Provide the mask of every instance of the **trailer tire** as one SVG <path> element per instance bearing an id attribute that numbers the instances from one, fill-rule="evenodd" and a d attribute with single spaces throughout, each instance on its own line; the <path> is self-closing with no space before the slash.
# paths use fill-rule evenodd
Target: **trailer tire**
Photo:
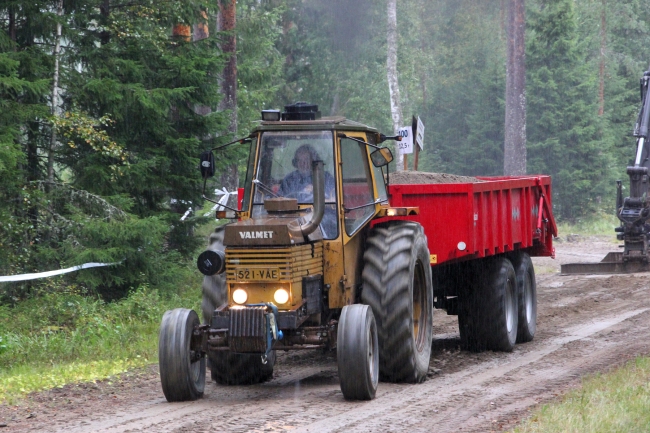
<path id="1" fill-rule="evenodd" d="M 506 257 L 498 257 L 490 263 L 484 272 L 484 285 L 482 289 L 483 318 L 481 322 L 486 341 L 487 349 L 508 352 L 512 351 L 516 342 L 518 325 L 518 305 L 516 275 L 512 263 Z"/>
<path id="2" fill-rule="evenodd" d="M 194 327 L 200 324 L 198 316 L 193 310 L 178 308 L 165 312 L 161 324 L 159 336 L 159 369 L 162 388 L 167 401 L 171 402 L 195 400 L 203 396 L 206 376 L 206 361 L 203 355 L 198 360 L 192 361 L 191 339 Z"/>
<path id="3" fill-rule="evenodd" d="M 426 237 L 421 226 L 417 223 L 402 221 L 393 221 L 378 225 L 370 231 L 364 256 L 364 267 L 362 275 L 363 287 L 361 295 L 362 303 L 370 306 L 374 314 L 378 330 L 380 378 L 385 381 L 418 383 L 426 380 L 429 364 L 432 339 L 433 295 L 429 252 Z"/>
<path id="4" fill-rule="evenodd" d="M 377 390 L 379 375 L 379 367 L 378 340 L 376 322 L 372 310 L 368 305 L 354 304 L 355 305 L 344 306 L 340 316 L 337 335 L 337 360 L 341 391 L 346 400 L 370 400 L 374 398 Z"/>
<path id="5" fill-rule="evenodd" d="M 536 331 L 537 308 L 536 289 L 536 283 L 533 263 L 529 255 L 524 252 L 514 257 L 513 264 L 515 270 L 517 285 L 518 309 L 518 320 L 517 343 L 522 343 L 532 341 Z"/>
<path id="6" fill-rule="evenodd" d="M 225 351 L 209 352 L 208 363 L 211 373 L 211 378 L 215 383 L 225 385 L 234 385 L 259 383 L 268 380 L 272 377 L 276 356 L 275 351 L 271 351 L 265 365 L 262 361 L 261 355 L 236 354 Z M 215 309 L 227 302 L 227 290 L 225 273 L 204 277 L 202 287 L 202 310 L 204 323 L 210 324 Z M 220 226 L 210 235 L 208 248 L 212 250 L 224 251 L 223 245 L 225 226 Z"/>

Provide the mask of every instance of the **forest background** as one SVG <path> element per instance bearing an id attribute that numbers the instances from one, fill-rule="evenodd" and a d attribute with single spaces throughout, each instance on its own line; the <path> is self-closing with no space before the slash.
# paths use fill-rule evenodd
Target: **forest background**
<path id="1" fill-rule="evenodd" d="M 183 286 L 199 287 L 200 277 L 192 265 L 197 248 L 206 241 L 194 228 L 215 222 L 202 200 L 198 158 L 201 152 L 247 134 L 260 118 L 260 111 L 299 101 L 318 104 L 323 115 L 340 115 L 373 126 L 386 133 L 393 133 L 386 73 L 386 0 L 238 0 L 235 31 L 217 32 L 217 0 L 156 1 L 146 0 L 3 0 L 0 9 L 0 276 L 64 268 L 88 262 L 120 263 L 55 278 L 0 284 L 0 364 L 6 367 L 19 364 L 42 340 L 22 344 L 18 334 L 46 327 L 50 334 L 79 328 L 85 317 L 94 317 L 96 306 L 132 295 L 130 307 L 158 322 L 160 315 L 152 306 L 183 293 Z M 526 9 L 527 171 L 553 175 L 555 215 L 562 221 L 576 222 L 614 212 L 615 179 L 626 179 L 625 168 L 636 149 L 631 133 L 640 102 L 639 79 L 648 66 L 650 0 L 527 0 Z M 420 156 L 419 170 L 467 175 L 503 175 L 506 54 L 506 1 L 450 0 L 401 0 L 397 1 L 399 81 L 403 116 L 419 115 L 426 127 L 424 149 Z M 237 42 L 237 113 L 223 109 L 220 76 L 229 58 L 220 48 L 233 35 Z M 218 158 L 219 170 L 237 168 L 240 179 L 244 178 L 247 149 L 235 147 Z M 208 37 L 194 40 L 172 32 L 177 24 L 206 26 Z M 11 319 L 21 307 L 36 319 L 24 323 Z M 187 219 L 180 218 L 191 206 L 194 212 Z"/>

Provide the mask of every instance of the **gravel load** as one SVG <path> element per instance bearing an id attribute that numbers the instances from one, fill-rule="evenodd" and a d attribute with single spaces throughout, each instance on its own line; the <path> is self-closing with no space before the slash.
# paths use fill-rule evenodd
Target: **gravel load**
<path id="1" fill-rule="evenodd" d="M 399 172 L 394 172 L 389 175 L 390 184 L 396 185 L 399 184 L 432 184 L 455 183 L 473 183 L 484 182 L 474 177 L 457 175 L 445 173 L 435 173 L 415 171 L 401 171 Z"/>

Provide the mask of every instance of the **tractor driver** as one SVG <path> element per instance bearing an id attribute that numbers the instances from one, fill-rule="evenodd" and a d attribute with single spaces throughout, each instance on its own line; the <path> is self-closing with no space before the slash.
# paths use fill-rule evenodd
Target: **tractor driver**
<path id="1" fill-rule="evenodd" d="M 285 176 L 281 183 L 279 191 L 279 195 L 286 197 L 295 198 L 302 203 L 313 203 L 312 162 L 321 160 L 320 156 L 314 148 L 309 144 L 302 144 L 296 151 L 291 164 L 297 169 Z M 336 204 L 326 204 L 323 218 L 320 225 L 324 238 L 328 239 L 332 239 L 336 237 L 338 232 L 337 227 L 336 208 Z M 324 176 L 324 185 L 325 201 L 332 203 L 335 199 L 335 184 L 333 176 L 329 172 L 325 171 Z"/>
<path id="2" fill-rule="evenodd" d="M 314 148 L 309 144 L 303 144 L 296 149 L 292 164 L 297 169 L 288 174 L 282 181 L 280 186 L 279 195 L 287 197 L 296 198 L 300 202 L 313 202 L 312 162 L 321 160 L 320 156 Z M 326 201 L 334 201 L 335 184 L 334 179 L 329 172 L 325 171 L 325 183 L 324 188 Z"/>

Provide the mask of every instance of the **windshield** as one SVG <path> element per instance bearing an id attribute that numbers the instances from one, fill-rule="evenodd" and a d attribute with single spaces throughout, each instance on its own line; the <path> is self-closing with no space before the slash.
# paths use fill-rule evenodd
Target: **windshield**
<path id="1" fill-rule="evenodd" d="M 321 227 L 325 238 L 335 238 L 338 232 L 336 221 L 336 204 L 333 145 L 332 131 L 272 131 L 263 133 L 261 139 L 260 154 L 254 188 L 253 217 L 264 215 L 263 203 L 266 198 L 279 197 L 296 198 L 299 204 L 313 204 L 312 162 L 316 160 L 323 160 L 325 175 L 325 214 Z"/>

